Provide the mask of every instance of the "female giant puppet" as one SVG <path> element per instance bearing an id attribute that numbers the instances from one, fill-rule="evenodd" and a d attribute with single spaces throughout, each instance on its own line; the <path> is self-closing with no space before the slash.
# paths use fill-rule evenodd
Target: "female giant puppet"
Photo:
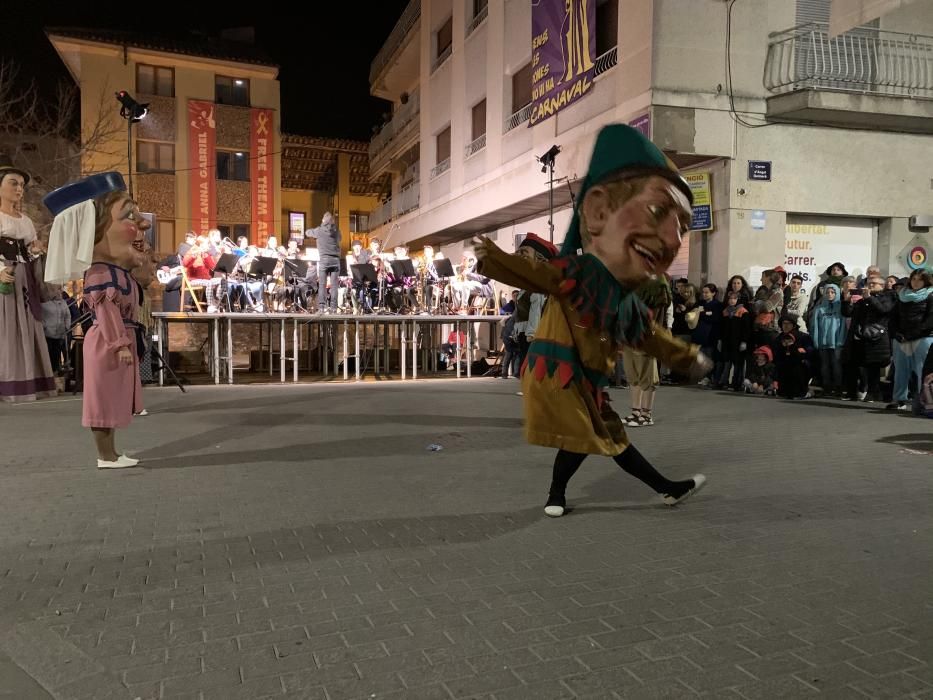
<path id="1" fill-rule="evenodd" d="M 138 350 L 140 346 L 138 316 L 141 292 L 129 272 L 141 262 L 135 245 L 141 236 L 138 209 L 126 191 L 120 173 L 108 172 L 82 179 L 50 193 L 44 201 L 55 217 L 50 237 L 46 276 L 46 282 L 62 282 L 84 276 L 84 302 L 93 316 L 93 324 L 85 335 L 83 354 L 84 362 L 83 425 L 92 431 L 98 454 L 97 468 L 119 468 L 135 466 L 139 461 L 117 452 L 115 445 L 115 430 L 129 426 L 134 413 L 142 411 Z"/>
<path id="2" fill-rule="evenodd" d="M 21 210 L 24 193 L 30 178 L 26 172 L 17 168 L 4 156 L 0 156 L 0 400 L 7 402 L 23 402 L 56 395 L 57 391 L 43 330 L 40 291 L 34 265 L 33 247 L 36 243 L 36 233 L 33 223 Z"/>

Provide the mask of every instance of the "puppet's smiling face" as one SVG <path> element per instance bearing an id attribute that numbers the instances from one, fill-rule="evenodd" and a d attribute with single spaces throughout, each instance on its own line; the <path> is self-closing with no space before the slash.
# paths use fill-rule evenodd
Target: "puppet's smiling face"
<path id="1" fill-rule="evenodd" d="M 637 286 L 653 275 L 663 274 L 668 269 L 680 250 L 683 235 L 689 227 L 691 212 L 688 199 L 674 184 L 659 176 L 650 176 L 624 203 L 613 201 L 612 185 L 596 185 L 587 192 L 582 207 L 589 240 L 584 237 L 584 250 L 598 258 L 619 282 L 628 287 Z"/>
<path id="2" fill-rule="evenodd" d="M 136 248 L 137 241 L 143 237 L 139 225 L 140 218 L 136 203 L 125 193 L 110 206 L 110 224 L 100 241 L 95 246 L 95 254 L 128 269 L 135 267 L 139 259 L 139 253 Z"/>

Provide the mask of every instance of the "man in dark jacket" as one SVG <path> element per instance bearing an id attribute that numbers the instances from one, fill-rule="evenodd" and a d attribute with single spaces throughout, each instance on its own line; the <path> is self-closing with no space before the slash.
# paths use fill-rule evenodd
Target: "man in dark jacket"
<path id="1" fill-rule="evenodd" d="M 338 298 L 341 249 L 341 234 L 330 211 L 324 213 L 320 227 L 309 229 L 305 232 L 305 238 L 315 238 L 317 242 L 317 248 L 319 253 L 318 274 L 319 287 L 318 298 L 320 312 L 336 312 Z M 329 305 L 328 302 L 328 281 L 330 282 L 329 289 Z"/>
<path id="2" fill-rule="evenodd" d="M 843 400 L 862 400 L 868 402 L 881 400 L 880 371 L 891 362 L 891 339 L 888 325 L 896 302 L 895 293 L 885 290 L 884 278 L 877 275 L 868 278 L 863 296 L 853 302 L 844 305 L 843 311 L 851 320 L 843 352 L 844 380 L 845 393 Z M 866 384 L 864 393 L 858 393 L 858 382 L 860 371 L 864 371 Z"/>

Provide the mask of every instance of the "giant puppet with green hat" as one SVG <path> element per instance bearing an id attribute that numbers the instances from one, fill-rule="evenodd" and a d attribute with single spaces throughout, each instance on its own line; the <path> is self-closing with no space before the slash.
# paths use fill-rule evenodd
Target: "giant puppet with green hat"
<path id="1" fill-rule="evenodd" d="M 629 442 L 621 419 L 610 406 L 607 390 L 620 349 L 634 346 L 679 372 L 698 375 L 707 373 L 712 363 L 694 347 L 673 338 L 668 331 L 656 325 L 643 298 L 652 286 L 658 284 L 678 253 L 691 218 L 692 192 L 672 162 L 640 132 L 626 125 L 612 123 L 599 131 L 560 254 L 548 262 L 507 254 L 483 236 L 473 240 L 482 273 L 516 288 L 550 295 L 522 370 L 526 439 L 532 444 L 558 448 L 545 514 L 556 517 L 566 513 L 565 489 L 570 478 L 588 454 L 611 456 L 622 469 L 650 485 L 668 505 L 676 505 L 703 486 L 706 478 L 700 474 L 677 482 L 664 477 Z"/>

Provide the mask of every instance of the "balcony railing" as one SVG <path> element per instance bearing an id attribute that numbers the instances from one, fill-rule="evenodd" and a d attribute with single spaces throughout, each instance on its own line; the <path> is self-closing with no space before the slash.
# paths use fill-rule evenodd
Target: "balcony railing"
<path id="1" fill-rule="evenodd" d="M 392 219 L 392 207 L 393 203 L 391 197 L 371 212 L 369 216 L 369 225 L 371 230 L 372 230 L 388 222 Z"/>
<path id="2" fill-rule="evenodd" d="M 504 125 L 503 133 L 506 133 L 514 129 L 529 120 L 532 112 L 532 104 L 530 103 L 511 115 L 505 120 Z"/>
<path id="3" fill-rule="evenodd" d="M 885 31 L 870 27 L 862 27 L 831 38 L 826 23 L 808 23 L 788 30 L 771 34 L 764 73 L 764 87 L 774 93 L 784 93 L 802 89 L 814 89 L 879 94 L 902 97 L 933 97 L 933 37 Z"/>
<path id="4" fill-rule="evenodd" d="M 484 149 L 486 145 L 486 133 L 477 138 L 465 147 L 465 158 L 468 158 L 473 155 Z"/>
<path id="5" fill-rule="evenodd" d="M 613 67 L 617 65 L 617 45 L 601 55 L 596 59 L 595 66 L 594 77 L 597 77 L 611 69 Z"/>
<path id="6" fill-rule="evenodd" d="M 397 197 L 396 215 L 400 216 L 419 207 L 420 199 L 420 182 L 416 180 L 412 183 L 400 191 Z"/>
<path id="7" fill-rule="evenodd" d="M 405 214 L 418 208 L 420 203 L 420 182 L 416 180 L 400 191 L 396 197 L 387 200 L 369 214 L 369 225 L 371 230 L 383 225 Z"/>
<path id="8" fill-rule="evenodd" d="M 403 44 L 408 34 L 420 18 L 421 6 L 421 0 L 411 0 L 372 63 L 369 74 L 369 80 L 371 85 L 375 83 L 376 79 Z"/>
<path id="9" fill-rule="evenodd" d="M 466 35 L 468 36 L 485 21 L 488 15 L 488 5 L 486 5 L 475 15 L 466 30 Z"/>
<path id="10" fill-rule="evenodd" d="M 431 69 L 432 73 L 438 69 L 442 65 L 443 65 L 452 54 L 452 44 L 447 46 L 441 54 L 439 54 L 433 63 Z"/>
<path id="11" fill-rule="evenodd" d="M 437 163 L 431 171 L 431 179 L 435 178 L 446 172 L 450 169 L 451 165 L 451 161 L 450 157 L 449 157 Z"/>
<path id="12" fill-rule="evenodd" d="M 405 128 L 408 124 L 417 119 L 420 114 L 420 93 L 416 89 L 410 95 L 407 103 L 399 106 L 393 115 L 391 120 L 383 125 L 382 129 L 370 139 L 369 156 L 371 161 L 391 143 Z"/>

